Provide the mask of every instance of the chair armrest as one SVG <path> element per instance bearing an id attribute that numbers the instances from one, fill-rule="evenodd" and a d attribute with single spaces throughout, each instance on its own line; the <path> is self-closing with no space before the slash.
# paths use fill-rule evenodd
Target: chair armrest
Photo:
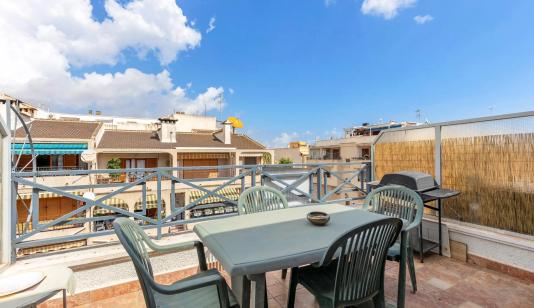
<path id="1" fill-rule="evenodd" d="M 151 239 L 147 238 L 146 244 L 153 250 L 157 252 L 163 253 L 168 252 L 179 252 L 189 250 L 196 248 L 200 268 L 203 272 L 207 270 L 207 266 L 204 248 L 203 244 L 199 241 L 191 241 L 185 242 L 166 245 L 161 245 L 154 243 Z"/>
<path id="2" fill-rule="evenodd" d="M 170 285 L 162 285 L 157 283 L 153 280 L 149 279 L 152 288 L 156 291 L 163 294 L 170 295 L 181 293 L 209 286 L 216 286 L 218 290 L 219 301 L 221 305 L 221 307 L 228 308 L 230 305 L 227 285 L 225 280 L 217 270 L 210 270 L 204 275 L 187 279 L 182 281 L 178 281 Z"/>
<path id="3" fill-rule="evenodd" d="M 414 218 L 414 220 L 403 230 L 408 231 L 409 231 L 421 225 L 423 216 L 424 208 L 421 204 L 420 209 L 421 210 L 417 210 L 416 215 Z"/>
<path id="4" fill-rule="evenodd" d="M 419 222 L 413 221 L 415 222 L 410 223 L 407 227 L 402 230 L 402 231 L 406 231 L 407 232 L 412 230 L 413 229 L 418 227 L 421 223 L 419 220 Z"/>

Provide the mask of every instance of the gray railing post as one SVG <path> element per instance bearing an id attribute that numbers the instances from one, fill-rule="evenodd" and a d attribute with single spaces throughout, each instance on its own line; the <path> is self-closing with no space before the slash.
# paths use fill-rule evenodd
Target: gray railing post
<path id="1" fill-rule="evenodd" d="M 258 167 L 253 167 L 251 170 L 251 187 L 255 187 L 256 185 L 256 168 Z"/>
<path id="2" fill-rule="evenodd" d="M 18 183 L 12 180 L 11 185 L 11 203 L 12 205 L 11 216 L 11 261 L 13 264 L 16 260 L 16 242 L 17 236 L 16 231 L 18 218 L 17 215 L 17 203 L 18 187 Z"/>
<path id="3" fill-rule="evenodd" d="M 309 190 L 308 192 L 310 196 L 311 196 L 311 195 L 313 191 L 313 174 L 310 174 L 308 177 Z M 310 197 L 310 201 L 311 203 L 311 199 Z"/>
<path id="4" fill-rule="evenodd" d="M 438 184 L 439 185 L 441 185 L 442 181 L 441 172 L 441 126 L 436 126 L 435 129 L 435 177 Z"/>
<path id="5" fill-rule="evenodd" d="M 360 188 L 363 192 L 364 190 L 364 178 L 366 175 L 366 167 L 359 170 L 360 173 L 358 179 L 359 177 L 360 184 Z"/>
<path id="6" fill-rule="evenodd" d="M 161 183 L 161 174 L 159 170 L 157 172 L 157 240 L 161 239 L 162 233 L 162 225 L 161 208 L 162 204 Z"/>
<path id="7" fill-rule="evenodd" d="M 145 215 L 146 217 L 147 207 L 146 209 L 147 203 L 147 191 L 146 182 L 143 182 L 142 185 L 142 200 L 141 198 L 142 206 L 142 215 Z"/>
<path id="8" fill-rule="evenodd" d="M 247 172 L 247 170 L 245 169 L 240 169 L 240 172 L 242 176 L 240 180 L 241 185 L 241 189 L 240 193 L 243 193 L 246 187 L 245 186 L 245 180 L 246 176 L 245 172 Z"/>
<path id="9" fill-rule="evenodd" d="M 328 189 L 328 170 L 327 172 L 323 172 L 323 194 L 325 194 L 326 196 Z"/>
<path id="10" fill-rule="evenodd" d="M 176 204 L 175 187 L 175 183 L 177 183 L 173 180 L 172 179 L 170 183 L 171 185 L 171 195 L 170 197 L 171 201 L 170 209 L 171 207 L 171 212 L 174 212 L 176 209 Z"/>
<path id="11" fill-rule="evenodd" d="M 321 193 L 322 187 L 321 182 L 322 178 L 323 170 L 320 166 L 317 171 L 317 198 L 320 202 L 321 200 Z"/>
<path id="12" fill-rule="evenodd" d="M 30 208 L 32 225 L 34 226 L 38 226 L 39 224 L 39 189 L 35 188 L 32 188 L 32 196 Z"/>

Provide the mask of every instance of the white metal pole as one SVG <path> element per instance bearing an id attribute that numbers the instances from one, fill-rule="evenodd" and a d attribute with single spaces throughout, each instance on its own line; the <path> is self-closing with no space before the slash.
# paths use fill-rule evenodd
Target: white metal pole
<path id="1" fill-rule="evenodd" d="M 1 139 L 0 152 L 1 188 L 0 197 L 1 195 L 0 204 L 0 264 L 12 263 L 11 253 L 12 255 L 12 225 L 11 190 L 11 152 L 10 119 L 11 115 L 10 108 L 10 100 L 5 100 L 6 114 L 5 112 L 6 120 L 0 118 L 0 135 Z"/>

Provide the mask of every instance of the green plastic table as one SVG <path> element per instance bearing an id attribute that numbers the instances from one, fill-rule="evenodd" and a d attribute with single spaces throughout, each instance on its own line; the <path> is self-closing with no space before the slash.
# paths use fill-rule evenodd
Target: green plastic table
<path id="1" fill-rule="evenodd" d="M 195 225 L 194 230 L 204 244 L 217 259 L 225 270 L 232 278 L 232 289 L 238 298 L 242 307 L 249 307 L 251 297 L 255 294 L 254 298 L 255 308 L 264 307 L 265 276 L 266 272 L 284 269 L 319 262 L 327 249 L 336 238 L 348 231 L 357 227 L 386 217 L 386 216 L 335 204 L 321 204 L 289 208 L 276 211 L 258 213 L 204 222 Z M 329 224 L 321 227 L 315 226 L 307 221 L 306 214 L 312 211 L 321 211 L 329 213 L 331 217 Z M 251 281 L 255 281 L 255 291 L 251 292 Z"/>
<path id="2" fill-rule="evenodd" d="M 37 269 L 46 275 L 43 281 L 31 288 L 14 294 L 3 297 L 0 297 L 0 307 L 34 307 L 50 298 L 59 292 L 62 292 L 63 300 L 63 307 L 66 307 L 66 298 L 67 292 L 70 294 L 74 294 L 76 282 L 73 272 L 70 268 L 60 266 Z M 1 274 L 4 275 L 9 276 L 9 274 Z"/>

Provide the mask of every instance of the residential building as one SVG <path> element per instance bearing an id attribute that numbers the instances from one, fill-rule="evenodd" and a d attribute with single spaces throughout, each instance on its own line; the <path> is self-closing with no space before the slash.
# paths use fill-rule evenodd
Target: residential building
<path id="1" fill-rule="evenodd" d="M 210 117 L 178 113 L 157 119 L 116 118 L 102 115 L 75 115 L 39 112 L 37 116 L 30 119 L 27 124 L 33 142 L 34 162 L 27 132 L 21 126 L 16 130 L 11 144 L 17 171 L 31 171 L 34 163 L 37 171 L 49 171 L 75 169 L 90 170 L 109 169 L 108 162 L 115 160 L 122 169 L 173 167 L 213 167 L 213 169 L 185 170 L 172 174 L 177 178 L 195 181 L 207 188 L 220 185 L 224 179 L 236 175 L 239 169 L 218 167 L 230 165 L 251 165 L 271 163 L 273 152 L 248 136 L 236 132 L 230 121 L 218 122 L 215 117 Z M 37 177 L 35 181 L 58 187 L 86 185 L 94 183 L 105 185 L 90 191 L 92 197 L 97 199 L 113 191 L 114 184 L 131 182 L 144 175 L 139 172 L 124 172 L 115 175 L 107 173 L 76 176 L 49 176 Z M 133 187 L 103 202 L 104 204 L 135 212 L 145 211 L 143 215 L 157 217 L 156 177 L 147 180 L 146 209 L 142 209 L 142 195 L 140 186 Z M 82 206 L 82 202 L 50 193 L 40 193 L 39 198 L 39 219 L 41 223 L 53 220 Z M 236 211 L 235 206 L 217 198 L 209 198 L 200 202 L 197 207 L 186 212 L 184 217 L 195 217 Z M 19 231 L 30 228 L 28 210 L 32 191 L 21 185 L 17 204 Z M 176 208 L 202 197 L 203 193 L 186 185 L 175 185 Z M 88 232 L 110 228 L 109 220 L 81 225 L 66 225 L 60 228 L 62 232 Z M 171 211 L 171 187 L 169 177 L 162 180 L 162 204 L 167 214 Z M 118 215 L 104 208 L 95 207 L 92 212 L 79 214 L 88 217 Z M 222 191 L 222 195 L 237 200 L 240 187 L 233 185 Z M 88 194 L 88 189 L 71 191 L 78 195 Z M 89 153 L 93 156 L 93 160 L 84 159 Z"/>
<path id="2" fill-rule="evenodd" d="M 6 111 L 5 102 L 9 100 L 12 106 L 18 105 L 17 107 L 19 113 L 22 117 L 25 122 L 29 121 L 29 120 L 34 118 L 40 109 L 29 103 L 22 101 L 16 99 L 12 97 L 5 93 L 0 93 L 0 117 L 7 120 L 7 115 Z M 10 118 L 11 126 L 14 127 L 14 126 L 19 127 L 21 126 L 21 121 L 17 118 L 16 114 L 12 112 Z"/>
<path id="3" fill-rule="evenodd" d="M 387 129 L 418 125 L 414 122 L 397 122 L 391 121 L 386 123 L 374 124 L 363 123 L 361 126 L 356 126 L 344 129 L 345 134 L 343 138 L 318 140 L 310 148 L 310 162 L 315 161 L 342 161 L 344 162 L 369 160 L 371 155 L 371 146 L 378 134 L 382 131 Z"/>
<path id="4" fill-rule="evenodd" d="M 280 160 L 285 158 L 290 160 L 294 163 L 306 163 L 308 159 L 309 155 L 309 146 L 307 142 L 303 141 L 296 141 L 294 142 L 290 142 L 286 148 L 273 148 L 274 154 L 274 158 L 275 162 L 279 162 Z"/>
<path id="5" fill-rule="evenodd" d="M 370 161 L 371 157 L 371 147 L 380 132 L 387 129 L 417 125 L 417 123 L 411 122 L 399 122 L 389 121 L 391 122 L 375 124 L 364 123 L 360 126 L 356 126 L 344 129 L 345 135 L 341 138 L 334 139 L 316 140 L 314 144 L 310 146 L 310 156 L 308 160 L 309 163 L 366 163 Z M 355 165 L 345 166 L 341 164 L 330 168 L 333 173 L 338 172 L 339 177 L 331 176 L 328 182 L 330 186 L 335 187 L 341 183 L 341 179 L 345 178 L 345 175 L 355 171 L 357 167 Z M 359 186 L 362 178 L 368 175 L 363 175 L 351 181 Z"/>

